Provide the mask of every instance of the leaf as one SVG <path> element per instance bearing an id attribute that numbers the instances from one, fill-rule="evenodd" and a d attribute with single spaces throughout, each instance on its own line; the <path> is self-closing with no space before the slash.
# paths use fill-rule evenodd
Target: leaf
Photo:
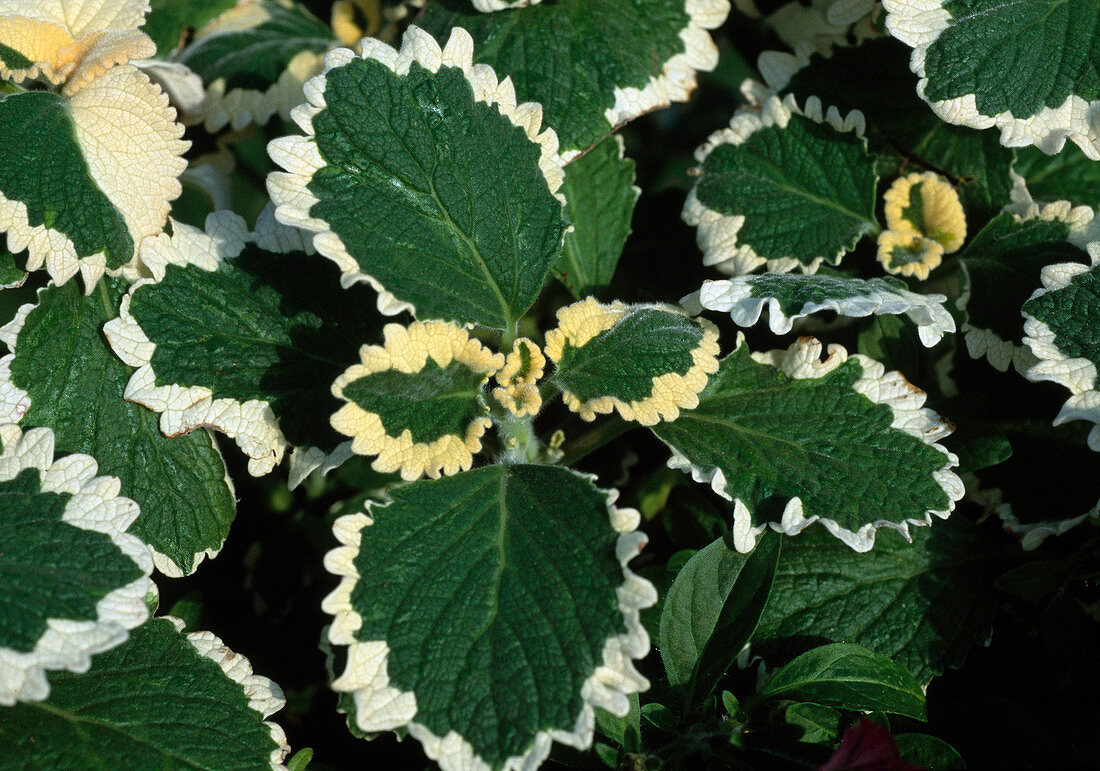
<path id="1" fill-rule="evenodd" d="M 909 69 L 909 50 L 892 37 L 865 41 L 857 47 L 839 47 L 827 55 L 814 53 L 802 70 L 778 80 L 763 73 L 770 87 L 791 93 L 800 101 L 816 94 L 824 103 L 843 111 L 858 109 L 866 115 L 872 145 L 887 151 L 893 150 L 922 167 L 945 173 L 956 183 L 971 225 L 980 226 L 1010 202 L 1012 151 L 999 143 L 997 133 L 945 123 L 927 107 L 915 93 L 916 79 Z"/>
<path id="2" fill-rule="evenodd" d="M 1100 207 L 1100 164 L 1089 158 L 1075 145 L 1065 145 L 1057 155 L 1048 155 L 1033 147 L 1023 148 L 1016 151 L 1016 160 L 1012 168 L 1025 178 L 1028 191 L 1039 200 L 1068 200 L 1077 205 L 1085 205 L 1095 209 Z"/>
<path id="3" fill-rule="evenodd" d="M 41 701 L 50 694 L 46 670 L 86 671 L 92 655 L 121 644 L 132 629 L 149 618 L 144 596 L 156 590 L 149 577 L 153 567 L 149 551 L 139 539 L 124 532 L 139 513 L 135 502 L 119 496 L 118 480 L 97 476 L 96 460 L 86 455 L 70 455 L 54 461 L 54 436 L 47 428 L 36 428 L 25 433 L 11 424 L 0 427 L 0 700 L 0 720 L 17 701 Z"/>
<path id="4" fill-rule="evenodd" d="M 630 662 L 647 654 L 649 643 L 637 611 L 657 602 L 654 588 L 624 567 L 647 540 L 637 531 L 638 512 L 613 508 L 610 498 L 587 478 L 558 466 L 496 465 L 433 481 L 421 481 L 390 491 L 391 503 L 337 520 L 333 530 L 343 545 L 326 556 L 326 568 L 342 578 L 340 585 L 322 604 L 335 619 L 328 635 L 335 645 L 349 646 L 347 669 L 333 683 L 334 690 L 353 694 L 358 728 L 370 732 L 405 727 L 445 771 L 482 764 L 493 769 L 536 765 L 549 754 L 551 738 L 582 749 L 590 745 L 594 706 L 623 717 L 631 707 L 627 696 L 648 686 Z"/>
<path id="5" fill-rule="evenodd" d="M 769 596 L 780 552 L 779 536 L 770 535 L 759 540 L 752 552 L 746 555 L 733 550 L 721 537 L 693 556 L 682 568 L 664 600 L 660 623 L 660 647 L 661 655 L 671 686 L 684 686 L 686 707 L 690 709 L 704 701 L 735 660 L 752 635 Z"/>
<path id="6" fill-rule="evenodd" d="M 922 343 L 927 347 L 934 346 L 946 332 L 955 332 L 955 322 L 942 304 L 948 299 L 943 295 L 910 293 L 903 281 L 892 278 L 856 279 L 822 275 L 804 275 L 772 273 L 736 277 L 732 280 L 706 281 L 697 296 L 690 296 L 688 303 L 698 302 L 702 309 L 729 312 L 734 322 L 743 327 L 751 327 L 758 322 L 763 308 L 767 306 L 769 327 L 774 334 L 785 334 L 791 331 L 794 321 L 818 312 L 831 310 L 842 316 L 856 317 L 887 314 L 903 314 L 915 324 Z"/>
<path id="7" fill-rule="evenodd" d="M 786 723 L 803 728 L 803 733 L 799 742 L 834 745 L 840 737 L 840 721 L 842 716 L 840 712 L 831 708 L 809 703 L 794 703 L 787 707 L 784 713 Z"/>
<path id="8" fill-rule="evenodd" d="M 616 127 L 650 111 L 689 98 L 696 85 L 695 70 L 712 70 L 718 61 L 717 50 L 706 30 L 718 28 L 728 16 L 729 4 L 723 0 L 559 0 L 504 13 L 480 14 L 463 0 L 439 0 L 429 6 L 417 22 L 442 42 L 456 27 L 468 30 L 474 39 L 477 62 L 490 65 L 502 78 L 507 76 L 514 82 L 518 99 L 543 104 L 545 123 L 557 130 L 565 156 L 570 158 L 599 142 Z"/>
<path id="9" fill-rule="evenodd" d="M 95 294 L 85 297 L 72 284 L 40 290 L 37 305 L 24 306 L 12 323 L 0 330 L 0 336 L 13 353 L 0 361 L 0 420 L 53 430 L 60 452 L 88 454 L 97 459 L 101 473 L 119 478 L 122 494 L 136 502 L 142 511 L 128 530 L 152 548 L 157 569 L 170 576 L 190 575 L 204 558 L 218 555 L 235 515 L 235 496 L 223 461 L 210 433 L 202 429 L 190 435 L 167 438 L 158 429 L 156 414 L 123 398 L 132 371 L 115 356 L 100 332 L 104 323 L 116 317 L 118 305 L 127 288 L 122 280 L 103 281 Z"/>
<path id="10" fill-rule="evenodd" d="M 920 364 L 920 344 L 918 334 L 913 324 L 899 316 L 874 316 L 868 326 L 859 332 L 857 348 L 859 353 L 882 363 L 889 369 L 895 369 L 903 373 L 916 373 Z"/>
<path id="11" fill-rule="evenodd" d="M 180 156 L 189 146 L 165 96 L 144 74 L 129 64 L 109 69 L 69 98 L 49 91 L 29 91 L 6 96 L 0 102 L 0 133 L 13 151 L 0 155 L 0 219 L 8 235 L 8 248 L 17 253 L 29 247 L 26 268 L 31 272 L 44 266 L 53 280 L 62 285 L 79 271 L 89 292 L 105 270 L 118 271 L 132 262 L 137 243 L 162 231 L 171 201 L 182 191 L 177 178 L 187 165 Z"/>
<path id="12" fill-rule="evenodd" d="M 674 451 L 668 465 L 690 472 L 696 481 L 707 483 L 720 495 L 734 502 L 734 546 L 746 552 L 766 526 L 793 536 L 819 519 L 827 530 L 857 552 L 873 548 L 877 528 L 885 526 L 907 533 L 909 524 L 930 525 L 933 517 L 946 518 L 963 492 L 961 481 L 951 470 L 958 460 L 935 441 L 951 431 L 942 418 L 922 407 L 926 395 L 895 372 L 886 373 L 881 364 L 833 345 L 823 363 L 821 342 L 803 337 L 788 349 L 751 355 L 742 340 L 699 396 L 699 407 L 683 413 L 677 421 L 655 426 L 652 431 Z"/>
<path id="13" fill-rule="evenodd" d="M 364 346 L 360 352 L 361 361 L 340 375 L 332 386 L 332 393 L 346 403 L 331 417 L 331 425 L 340 433 L 352 438 L 351 451 L 364 455 L 378 455 L 371 468 L 382 473 L 398 471 L 407 482 L 426 474 L 433 478 L 469 470 L 475 453 L 481 451 L 481 437 L 492 422 L 488 415 L 484 387 L 490 375 L 504 367 L 504 357 L 486 349 L 459 326 L 444 322 L 415 322 L 406 328 L 396 324 L 385 325 L 385 346 Z"/>
<path id="14" fill-rule="evenodd" d="M 216 132 L 228 125 L 236 132 L 252 123 L 264 124 L 276 113 L 289 119 L 289 110 L 303 101 L 303 84 L 321 70 L 324 53 L 338 44 L 334 32 L 302 4 L 291 0 L 242 0 L 199 29 L 192 42 L 179 53 L 176 59 L 200 77 L 207 90 L 201 109 L 207 132 Z"/>
<path id="15" fill-rule="evenodd" d="M 1100 53 L 1100 38 L 1096 31 L 1100 12 L 1091 0 L 1067 0 L 1053 4 L 1048 0 L 884 0 L 887 31 L 914 49 L 910 67 L 921 78 L 916 91 L 945 121 L 978 128 L 999 127 L 1002 145 L 1020 147 L 1033 144 L 1051 155 L 1059 151 L 1068 137 L 1092 158 L 1100 160 L 1100 138 L 1089 117 L 1100 105 L 1100 76 L 1094 66 Z"/>
<path id="16" fill-rule="evenodd" d="M 849 710 L 879 710 L 921 720 L 925 719 L 925 697 L 920 685 L 901 664 L 857 645 L 838 643 L 812 649 L 777 671 L 758 694 L 759 699 L 789 699 L 807 701 Z"/>
<path id="17" fill-rule="evenodd" d="M 1072 394 L 1054 420 L 1056 426 L 1070 420 L 1085 420 L 1094 423 L 1087 442 L 1093 450 L 1100 451 L 1100 376 L 1096 373 L 1100 362 L 1100 263 L 1089 266 L 1074 262 L 1045 266 L 1041 273 L 1042 285 L 1023 306 L 1025 343 L 1039 361 L 1024 374 L 1032 381 L 1048 380 L 1066 386 Z"/>
<path id="18" fill-rule="evenodd" d="M 590 294 L 602 295 L 612 280 L 624 245 L 631 231 L 631 218 L 641 190 L 635 184 L 635 163 L 624 157 L 624 141 L 616 135 L 605 140 L 566 167 L 562 191 L 566 198 L 565 215 L 574 228 L 565 235 L 562 255 L 555 268 L 556 275 L 578 300 Z"/>
<path id="19" fill-rule="evenodd" d="M 166 59 L 173 55 L 178 47 L 196 30 L 201 28 L 221 14 L 235 5 L 236 0 L 149 0 L 150 10 L 141 29 L 156 43 L 157 59 Z"/>
<path id="20" fill-rule="evenodd" d="M 307 135 L 278 138 L 268 146 L 273 159 L 290 173 L 272 173 L 268 182 L 279 222 L 312 231 L 317 250 L 340 265 L 344 286 L 365 280 L 380 292 L 378 308 L 387 315 L 410 309 L 419 320 L 440 319 L 509 329 L 537 297 L 550 267 L 557 261 L 566 225 L 562 216 L 561 171 L 555 158 L 557 141 L 551 129 L 538 134 L 538 108 L 533 105 L 516 105 L 508 85 L 499 85 L 490 70 L 471 67 L 472 43 L 463 30 L 457 29 L 443 52 L 427 34 L 415 27 L 406 32 L 400 53 L 378 41 L 367 41 L 361 58 L 339 50 L 328 56 L 325 73 L 310 83 L 309 105 L 299 112 L 299 124 Z"/>
<path id="21" fill-rule="evenodd" d="M 362 289 L 340 290 L 335 269 L 298 251 L 278 255 L 250 245 L 243 220 L 226 211 L 208 217 L 206 232 L 174 222 L 174 234 L 145 242 L 141 259 L 161 278 L 137 283 L 123 300 L 118 317 L 103 328 L 115 353 L 136 370 L 126 387 L 126 397 L 160 413 L 160 428 L 171 436 L 205 426 L 227 433 L 249 457 L 249 472 L 255 475 L 267 473 L 281 461 L 288 447 L 294 448 L 289 469 L 292 487 L 314 469 L 335 467 L 350 455 L 348 443 L 329 425 L 329 418 L 341 405 L 330 389 L 337 376 L 358 359 L 359 346 L 377 336 L 377 323 L 363 308 L 369 305 L 369 294 Z"/>
<path id="22" fill-rule="evenodd" d="M 912 529 L 912 544 L 893 531 L 880 533 L 872 552 L 857 554 L 820 531 L 811 531 L 786 542 L 777 568 L 772 593 L 752 639 L 752 651 L 773 664 L 815 645 L 842 642 L 858 644 L 894 660 L 910 671 L 920 683 L 927 683 L 947 668 L 961 666 L 970 647 L 987 641 L 998 599 L 989 586 L 989 575 L 997 571 L 1007 555 L 965 519 L 953 517 L 930 528 Z"/>
<path id="23" fill-rule="evenodd" d="M 617 301 L 608 306 L 589 299 L 558 310 L 558 327 L 546 334 L 545 356 L 556 364 L 551 381 L 561 390 L 566 406 L 587 421 L 616 410 L 622 418 L 651 426 L 662 420 L 675 420 L 683 408 L 694 408 L 709 375 L 718 369 L 718 330 L 709 321 L 691 318 L 675 307 L 656 305 L 626 305 Z"/>
<path id="24" fill-rule="evenodd" d="M 0 289 L 9 289 L 21 287 L 25 282 L 27 277 L 27 273 L 20 265 L 21 261 L 17 261 L 15 255 L 0 247 Z"/>
<path id="25" fill-rule="evenodd" d="M 962 326 L 968 351 L 972 358 L 986 358 L 997 370 L 1004 371 L 1012 364 L 1020 373 L 1036 362 L 1023 343 L 1024 331 L 1020 308 L 1040 282 L 1041 271 L 1046 265 L 1082 259 L 1085 244 L 1095 239 L 1100 220 L 1095 219 L 1091 210 L 1085 207 L 1071 208 L 1067 201 L 1040 207 L 1033 205 L 1022 215 L 1012 211 L 1001 213 L 975 236 L 959 256 L 965 271 L 964 292 L 957 302 L 958 307 L 966 312 L 966 320 Z"/>
<path id="26" fill-rule="evenodd" d="M 0 710 L 0 755 L 19 768 L 205 768 L 232 769 L 279 768 L 290 749 L 280 726 L 263 720 L 285 705 L 281 690 L 267 678 L 252 674 L 250 663 L 209 632 L 183 634 L 177 619 L 155 618 L 134 631 L 123 645 L 94 659 L 91 669 L 83 674 L 57 674 L 50 677 L 52 689 L 49 700 L 40 704 L 24 704 Z"/>
<path id="27" fill-rule="evenodd" d="M 862 136 L 863 118 L 857 111 L 842 119 L 834 109 L 823 117 L 820 100 L 809 98 L 801 110 L 792 96 L 782 101 L 771 95 L 762 104 L 741 109 L 733 118 L 729 127 L 712 135 L 695 153 L 702 173 L 684 205 L 683 220 L 698 229 L 697 238 L 705 265 L 714 265 L 724 272 L 739 276 L 765 264 L 769 271 L 814 273 L 824 261 L 834 266 L 865 234 L 879 230 L 874 214 L 877 177 L 873 159 Z"/>
<path id="28" fill-rule="evenodd" d="M 911 733 L 895 735 L 894 739 L 900 752 L 902 759 L 930 771 L 956 771 L 967 768 L 961 756 L 951 745 L 941 739 L 931 735 Z"/>

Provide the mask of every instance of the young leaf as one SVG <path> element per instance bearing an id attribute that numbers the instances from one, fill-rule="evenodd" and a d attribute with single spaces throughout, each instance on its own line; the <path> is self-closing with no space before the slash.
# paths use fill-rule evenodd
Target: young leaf
<path id="1" fill-rule="evenodd" d="M 294 485 L 316 468 L 333 468 L 351 456 L 350 445 L 328 423 L 341 404 L 329 391 L 335 378 L 356 360 L 360 344 L 377 337 L 377 325 L 369 312 L 369 293 L 362 289 L 340 290 L 336 271 L 322 261 L 298 252 L 277 255 L 246 244 L 251 238 L 240 218 L 226 211 L 209 216 L 206 232 L 173 222 L 174 234 L 145 241 L 141 258 L 159 280 L 137 282 L 122 301 L 118 319 L 106 323 L 104 331 L 115 353 L 136 370 L 126 387 L 126 397 L 161 414 L 160 429 L 170 437 L 203 425 L 228 434 L 249 457 L 250 474 L 268 474 L 291 446 L 290 483 Z M 280 248 L 274 237 L 261 239 L 268 248 Z"/>
<path id="2" fill-rule="evenodd" d="M 398 471 L 407 482 L 426 474 L 433 478 L 469 470 L 475 453 L 481 451 L 481 437 L 490 425 L 484 387 L 490 375 L 504 367 L 504 356 L 487 350 L 465 330 L 451 322 L 415 322 L 407 327 L 390 323 L 384 328 L 385 346 L 364 346 L 360 353 L 361 362 L 349 368 L 333 382 L 332 394 L 346 403 L 331 417 L 331 425 L 340 433 L 352 438 L 351 451 L 364 455 L 378 455 L 371 467 L 382 473 Z"/>
<path id="3" fill-rule="evenodd" d="M 662 420 L 675 420 L 682 409 L 695 407 L 708 375 L 718 370 L 718 330 L 706 319 L 693 319 L 675 307 L 654 305 L 626 305 L 617 301 L 609 305 L 603 305 L 590 298 L 558 310 L 559 326 L 546 334 L 546 357 L 556 364 L 552 380 L 561 390 L 566 406 L 586 420 L 617 410 L 622 418 L 650 426 Z"/>
<path id="4" fill-rule="evenodd" d="M 923 684 L 950 667 L 960 667 L 970 647 L 988 640 L 997 597 L 988 585 L 988 577 L 997 571 L 1004 555 L 968 521 L 955 516 L 932 527 L 911 530 L 912 544 L 897 533 L 881 532 L 872 551 L 858 555 L 821 531 L 812 530 L 784 544 L 769 602 L 753 636 L 752 652 L 770 662 L 781 661 L 811 645 L 836 642 L 856 643 L 903 665 Z"/>
<path id="5" fill-rule="evenodd" d="M 849 710 L 877 710 L 922 720 L 925 716 L 925 697 L 920 685 L 901 664 L 857 645 L 838 643 L 812 649 L 777 671 L 757 695 L 759 699 L 787 699 L 807 701 Z"/>
<path id="6" fill-rule="evenodd" d="M 21 287 L 25 282 L 27 277 L 27 273 L 16 260 L 15 255 L 8 251 L 0 247 L 0 289 L 9 289 Z"/>
<path id="7" fill-rule="evenodd" d="M 810 703 L 794 703 L 787 707 L 784 713 L 785 722 L 801 728 L 803 733 L 799 740 L 801 742 L 834 745 L 840 735 L 840 723 L 842 716 L 840 712 L 832 708 Z"/>
<path id="8" fill-rule="evenodd" d="M 1019 309 L 1039 284 L 1042 268 L 1055 263 L 1081 260 L 1087 244 L 1100 238 L 1100 219 L 1087 207 L 1072 208 L 1068 202 L 1062 201 L 1042 206 L 1026 203 L 1000 214 L 972 239 L 960 256 L 966 278 L 964 292 L 957 302 L 958 308 L 966 311 L 966 320 L 962 326 L 968 351 L 973 358 L 986 358 L 997 370 L 1004 371 L 1012 364 L 1020 373 L 1036 362 L 1023 343 L 1023 321 Z"/>
<path id="9" fill-rule="evenodd" d="M 729 14 L 729 0 L 559 0 L 503 13 L 480 14 L 464 0 L 436 0 L 417 21 L 441 42 L 456 28 L 468 29 L 477 47 L 476 61 L 490 65 L 502 77 L 509 76 L 520 99 L 543 104 L 545 122 L 557 130 L 564 156 L 569 159 L 597 143 L 618 126 L 652 110 L 688 99 L 696 84 L 695 70 L 711 70 L 717 65 L 717 50 L 706 30 L 718 28 Z"/>
<path id="10" fill-rule="evenodd" d="M 752 635 L 770 594 L 780 552 L 779 536 L 769 534 L 759 539 L 752 552 L 746 555 L 735 551 L 721 537 L 698 552 L 684 565 L 665 598 L 660 621 L 660 651 L 670 683 L 685 687 L 685 705 L 690 709 L 704 701 L 735 660 Z"/>
<path id="11" fill-rule="evenodd" d="M 133 628 L 142 624 L 150 614 L 143 598 L 156 589 L 149 578 L 153 565 L 148 549 L 138 538 L 125 532 L 139 513 L 136 503 L 120 496 L 118 479 L 98 476 L 95 459 L 76 453 L 54 461 L 54 436 L 47 428 L 35 428 L 23 434 L 18 427 L 8 424 L 0 427 L 0 682 L 0 717 L 17 701 L 41 701 L 50 694 L 45 672 L 49 670 L 87 671 L 92 655 L 121 644 Z"/>
<path id="12" fill-rule="evenodd" d="M 440 319 L 509 329 L 532 303 L 560 252 L 564 232 L 562 172 L 556 159 L 557 139 L 550 128 L 539 134 L 540 108 L 530 103 L 517 106 L 509 81 L 499 82 L 490 68 L 472 65 L 472 42 L 463 29 L 456 29 L 443 51 L 425 32 L 411 26 L 399 52 L 378 41 L 367 39 L 361 58 L 342 48 L 327 56 L 325 72 L 307 85 L 308 103 L 295 116 L 305 135 L 280 138 L 268 145 L 272 158 L 289 173 L 270 174 L 268 185 L 280 222 L 312 231 L 317 250 L 340 265 L 344 286 L 365 280 L 380 292 L 378 308 L 387 315 L 410 309 L 421 320 Z"/>
<path id="13" fill-rule="evenodd" d="M 235 515 L 235 496 L 219 451 L 208 431 L 200 430 L 185 436 L 165 437 L 158 428 L 156 414 L 123 398 L 132 371 L 114 355 L 100 331 L 104 323 L 114 318 L 127 285 L 117 280 L 104 280 L 93 295 L 84 297 L 72 283 L 59 287 L 49 286 L 39 292 L 37 305 L 23 306 L 12 323 L 0 329 L 0 337 L 13 353 L 0 360 L 0 421 L 52 429 L 59 452 L 89 454 L 97 460 L 101 473 L 119 478 L 122 494 L 136 502 L 142 511 L 128 529 L 151 547 L 157 569 L 170 576 L 190 575 L 204 558 L 218 555 Z"/>
<path id="14" fill-rule="evenodd" d="M 866 233 L 878 230 L 874 212 L 877 175 L 863 136 L 864 117 L 856 110 L 843 119 L 833 107 L 825 115 L 817 97 L 808 98 L 801 110 L 791 95 L 782 101 L 769 95 L 762 104 L 744 108 L 734 116 L 729 127 L 712 135 L 695 153 L 702 173 L 684 205 L 683 220 L 698 229 L 697 241 L 704 254 L 703 262 L 735 276 L 765 265 L 769 271 L 814 273 L 823 262 L 835 265 Z"/>
<path id="15" fill-rule="evenodd" d="M 325 601 L 322 608 L 336 617 L 328 635 L 333 644 L 348 646 L 348 666 L 332 687 L 354 695 L 357 724 L 366 732 L 405 727 L 443 769 L 534 767 L 549 754 L 552 739 L 585 749 L 592 739 L 595 706 L 623 717 L 631 707 L 626 695 L 649 687 L 631 663 L 649 652 L 649 641 L 637 611 L 656 603 L 655 589 L 624 566 L 645 544 L 637 512 L 612 506 L 615 495 L 596 489 L 589 479 L 558 466 L 495 465 L 434 481 L 421 481 L 390 491 L 391 503 L 338 519 L 333 529 L 343 545 L 326 556 L 326 568 L 342 578 L 340 585 Z"/>
<path id="16" fill-rule="evenodd" d="M 242 0 L 198 30 L 192 43 L 183 49 L 176 59 L 200 77 L 206 89 L 201 110 L 206 130 L 213 133 L 228 125 L 236 132 L 252 123 L 264 124 L 276 113 L 287 119 L 292 108 L 303 101 L 303 84 L 322 70 L 323 54 L 338 43 L 331 29 L 296 0 Z"/>
<path id="17" fill-rule="evenodd" d="M 706 281 L 699 292 L 683 301 L 691 313 L 697 308 L 729 312 L 734 322 L 743 327 L 751 327 L 758 322 L 763 308 L 767 305 L 769 329 L 777 335 L 791 332 L 793 321 L 821 311 L 834 311 L 841 316 L 858 317 L 886 314 L 904 314 L 915 324 L 922 343 L 929 348 L 941 340 L 945 332 L 955 332 L 955 322 L 942 304 L 948 298 L 938 294 L 919 294 L 910 292 L 902 281 L 892 278 L 857 279 L 831 276 L 765 273 L 737 277 L 731 280 Z"/>
<path id="18" fill-rule="evenodd" d="M 1066 386 L 1072 394 L 1054 420 L 1054 426 L 1070 420 L 1086 420 L 1094 423 L 1087 442 L 1093 450 L 1100 451 L 1100 378 L 1097 371 L 1100 366 L 1100 263 L 1089 266 L 1074 262 L 1045 266 L 1041 273 L 1042 285 L 1023 306 L 1025 342 L 1039 362 L 1025 373 L 1030 381 L 1049 380 Z"/>
<path id="19" fill-rule="evenodd" d="M 153 619 L 133 631 L 125 644 L 96 657 L 85 674 L 52 674 L 49 701 L 0 709 L 0 755 L 19 768 L 158 768 L 279 769 L 290 750 L 281 727 L 264 719 L 285 706 L 281 689 L 266 677 L 253 674 L 248 660 L 230 650 L 210 632 L 182 633 L 182 623 L 170 617 Z"/>
<path id="20" fill-rule="evenodd" d="M 886 373 L 881 364 L 832 344 L 821 362 L 822 344 L 813 338 L 802 338 L 787 349 L 751 355 L 742 340 L 699 396 L 699 407 L 651 430 L 674 451 L 669 466 L 684 469 L 734 504 L 734 544 L 739 551 L 748 551 L 766 526 L 793 536 L 818 520 L 827 530 L 857 552 L 873 548 L 877 528 L 886 526 L 907 534 L 909 525 L 929 525 L 933 517 L 946 518 L 963 494 L 962 483 L 952 470 L 958 459 L 935 442 L 952 431 L 946 421 L 922 406 L 926 396 L 896 372 Z"/>
<path id="21" fill-rule="evenodd" d="M 611 282 L 623 247 L 631 231 L 631 218 L 641 190 L 635 184 L 634 162 L 624 157 L 624 144 L 621 136 L 616 135 L 605 140 L 566 167 L 562 191 L 567 201 L 565 215 L 574 228 L 565 235 L 562 255 L 555 268 L 556 275 L 577 299 L 593 294 L 601 295 Z"/>
<path id="22" fill-rule="evenodd" d="M 887 31 L 914 49 L 909 66 L 920 78 L 916 91 L 944 121 L 978 128 L 999 127 L 1002 144 L 1011 147 L 1036 146 L 1050 155 L 1058 152 L 1068 137 L 1092 159 L 1100 160 L 1100 136 L 1092 116 L 1100 106 L 1100 79 L 1095 66 L 1100 50 L 1097 6 L 1090 0 L 1070 0 L 1054 3 L 1047 0 L 883 0 Z"/>

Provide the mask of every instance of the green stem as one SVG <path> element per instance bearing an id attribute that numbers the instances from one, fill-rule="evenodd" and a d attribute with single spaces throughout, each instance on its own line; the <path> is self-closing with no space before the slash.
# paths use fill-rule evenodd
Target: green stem
<path id="1" fill-rule="evenodd" d="M 575 441 L 566 443 L 566 449 L 561 461 L 561 465 L 572 465 L 628 431 L 636 425 L 623 420 L 616 416 L 600 422 L 594 429 L 583 435 Z"/>
<path id="2" fill-rule="evenodd" d="M 107 318 L 115 318 L 118 314 L 118 308 L 111 302 L 107 286 L 105 277 L 101 277 L 97 284 L 97 290 Z"/>

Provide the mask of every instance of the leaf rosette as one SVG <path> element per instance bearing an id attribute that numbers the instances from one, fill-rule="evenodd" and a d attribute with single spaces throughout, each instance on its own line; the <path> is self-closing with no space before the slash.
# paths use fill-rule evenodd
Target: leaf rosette
<path id="1" fill-rule="evenodd" d="M 842 117 L 834 107 L 825 112 L 819 99 L 810 96 L 801 109 L 791 94 L 782 99 L 768 93 L 761 104 L 753 104 L 737 112 L 727 128 L 713 134 L 694 154 L 700 166 L 700 176 L 684 204 L 683 221 L 697 228 L 697 238 L 704 264 L 736 276 L 766 265 L 768 271 L 815 273 L 823 263 L 834 265 L 866 234 L 879 230 L 874 214 L 877 177 L 873 158 L 863 137 L 864 117 L 857 109 Z"/>
<path id="2" fill-rule="evenodd" d="M 708 375 L 718 370 L 718 329 L 706 319 L 692 319 L 676 307 L 655 305 L 627 305 L 617 301 L 606 306 L 590 298 L 557 311 L 558 327 L 546 333 L 545 356 L 556 365 L 551 381 L 560 389 L 566 406 L 587 422 L 616 410 L 623 419 L 651 426 L 663 420 L 675 420 L 682 409 L 690 409 L 698 404 L 698 394 L 706 386 Z"/>
<path id="3" fill-rule="evenodd" d="M 436 479 L 442 474 L 450 476 L 471 468 L 474 454 L 481 451 L 481 437 L 492 424 L 485 402 L 484 387 L 490 376 L 505 367 L 505 356 L 487 350 L 464 329 L 450 322 L 415 322 L 407 327 L 396 324 L 385 325 L 383 346 L 364 346 L 360 352 L 361 361 L 340 375 L 332 385 L 332 394 L 345 403 L 330 419 L 338 433 L 351 437 L 351 450 L 357 454 L 378 456 L 371 465 L 378 472 L 399 472 L 407 482 L 425 475 Z"/>
<path id="4" fill-rule="evenodd" d="M 133 628 L 141 625 L 150 615 L 144 599 L 156 589 L 149 577 L 154 565 L 149 550 L 141 540 L 125 531 L 139 514 L 136 503 L 118 495 L 120 482 L 116 478 L 97 476 L 97 463 L 89 455 L 73 454 L 54 460 L 54 433 L 41 427 L 26 432 L 11 424 L 0 427 L 0 631 L 0 705 L 9 706 L 18 701 L 41 701 L 50 694 L 46 670 L 88 671 L 92 656 L 123 643 Z"/>

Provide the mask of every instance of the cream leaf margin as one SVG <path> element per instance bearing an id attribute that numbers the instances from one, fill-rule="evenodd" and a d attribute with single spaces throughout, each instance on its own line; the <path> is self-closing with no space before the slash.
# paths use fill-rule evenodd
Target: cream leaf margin
<path id="1" fill-rule="evenodd" d="M 325 570 L 341 578 L 338 587 L 323 600 L 322 611 L 335 616 L 328 633 L 331 644 L 349 646 L 345 671 L 331 683 L 333 690 L 352 694 L 356 708 L 356 722 L 361 729 L 370 733 L 404 727 L 421 743 L 427 755 L 445 771 L 490 771 L 490 766 L 477 755 L 472 745 L 454 730 L 441 738 L 414 721 L 417 713 L 416 695 L 391 686 L 388 671 L 389 648 L 384 640 L 358 641 L 355 635 L 363 623 L 350 598 L 359 577 L 354 561 L 359 551 L 363 529 L 372 525 L 371 510 L 386 507 L 371 501 L 364 512 L 341 517 L 335 521 L 332 531 L 341 545 L 324 556 Z M 649 681 L 634 668 L 633 660 L 644 658 L 650 651 L 650 639 L 638 614 L 658 601 L 655 587 L 626 566 L 649 542 L 646 535 L 638 530 L 640 515 L 635 509 L 615 507 L 619 491 L 595 489 L 605 494 L 611 526 L 619 533 L 615 553 L 622 567 L 624 583 L 615 590 L 627 631 L 604 641 L 602 662 L 580 689 L 584 704 L 571 731 L 554 730 L 539 732 L 526 754 L 505 760 L 503 769 L 533 771 L 547 758 L 554 740 L 582 750 L 592 745 L 596 706 L 622 718 L 630 709 L 628 695 L 649 689 Z M 596 477 L 569 470 L 575 475 L 596 484 Z"/>

